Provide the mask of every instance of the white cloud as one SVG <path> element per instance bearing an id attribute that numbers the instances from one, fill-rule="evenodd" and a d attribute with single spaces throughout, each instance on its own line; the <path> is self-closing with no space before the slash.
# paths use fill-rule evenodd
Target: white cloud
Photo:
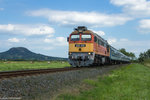
<path id="1" fill-rule="evenodd" d="M 126 5 L 134 5 L 145 2 L 147 0 L 111 0 L 111 4 L 112 3 L 119 6 Z"/>
<path id="2" fill-rule="evenodd" d="M 101 36 L 104 36 L 105 34 L 105 32 L 101 31 L 92 31 L 95 33 Z"/>
<path id="3" fill-rule="evenodd" d="M 48 38 L 54 37 L 53 36 L 55 35 L 51 34 L 46 36 Z"/>
<path id="4" fill-rule="evenodd" d="M 44 41 L 45 43 L 49 43 L 53 45 L 54 46 L 66 46 L 67 45 L 67 41 L 65 37 L 57 37 L 55 38 L 45 38 Z"/>
<path id="5" fill-rule="evenodd" d="M 44 41 L 46 43 L 54 43 L 54 41 L 56 40 L 52 39 L 45 38 Z"/>
<path id="6" fill-rule="evenodd" d="M 15 38 L 11 38 L 7 40 L 10 42 L 16 42 L 16 43 L 20 41 L 19 39 Z"/>
<path id="7" fill-rule="evenodd" d="M 67 39 L 63 37 L 56 37 L 56 41 L 61 42 L 62 42 L 66 43 Z"/>
<path id="8" fill-rule="evenodd" d="M 111 3 L 115 5 L 123 7 L 123 13 L 127 15 L 131 16 L 135 19 L 136 18 L 143 18 L 150 17 L 150 1 L 148 0 L 111 0 Z M 145 34 L 150 33 L 150 19 L 142 19 L 144 20 L 140 20 L 139 23 L 138 31 L 141 33 Z"/>
<path id="9" fill-rule="evenodd" d="M 124 42 L 129 40 L 125 38 L 121 38 L 123 39 L 120 39 L 120 41 L 124 41 Z"/>
<path id="10" fill-rule="evenodd" d="M 110 45 L 116 43 L 117 41 L 117 39 L 115 38 L 108 38 L 108 40 L 107 40 Z"/>
<path id="11" fill-rule="evenodd" d="M 150 33 L 150 19 L 144 19 L 140 21 L 139 22 L 139 31 L 142 33 Z"/>
<path id="12" fill-rule="evenodd" d="M 4 9 L 5 8 L 0 8 L 0 11 L 3 11 Z"/>
<path id="13" fill-rule="evenodd" d="M 44 47 L 44 50 L 53 50 L 55 48 L 53 47 Z"/>
<path id="14" fill-rule="evenodd" d="M 132 15 L 134 17 L 143 17 L 150 16 L 150 1 L 148 0 L 111 0 L 111 3 L 118 6 L 122 6 L 123 8 L 123 12 L 127 14 Z"/>
<path id="15" fill-rule="evenodd" d="M 140 18 L 145 18 L 150 17 L 150 0 L 110 0 L 111 3 L 118 6 L 123 7 L 123 13 L 127 15 L 127 16 L 131 16 L 133 19 Z M 145 34 L 146 33 L 150 33 L 150 19 L 144 19 L 140 21 L 139 24 L 140 24 L 138 28 L 138 31 Z"/>
<path id="16" fill-rule="evenodd" d="M 17 43 L 21 41 L 25 41 L 27 39 L 22 39 L 14 38 L 10 38 L 9 37 L 8 42 L 12 42 Z"/>
<path id="17" fill-rule="evenodd" d="M 18 24 L 7 24 L 3 25 L 0 25 L 0 31 L 5 32 L 16 34 L 21 34 L 29 36 L 32 35 L 50 35 L 55 32 L 53 28 L 47 25 L 42 24 L 38 25 L 32 25 Z"/>
<path id="18" fill-rule="evenodd" d="M 125 24 L 128 21 L 132 19 L 128 17 L 121 14 L 109 14 L 111 15 L 102 13 L 94 12 L 85 12 L 69 11 L 61 11 L 55 10 L 43 9 L 39 9 L 41 10 L 30 11 L 26 13 L 30 16 L 41 16 L 48 19 L 49 21 L 49 22 L 58 24 L 59 25 L 83 25 L 95 27 L 112 26 L 121 25 Z"/>

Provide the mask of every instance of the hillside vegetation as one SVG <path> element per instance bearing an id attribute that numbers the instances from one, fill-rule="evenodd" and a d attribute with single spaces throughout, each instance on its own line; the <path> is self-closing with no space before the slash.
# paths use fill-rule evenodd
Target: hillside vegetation
<path id="1" fill-rule="evenodd" d="M 56 57 L 48 56 L 40 54 L 35 53 L 31 51 L 26 48 L 22 47 L 12 47 L 14 48 L 10 48 L 8 51 L 0 53 L 0 60 L 14 60 L 18 61 L 19 60 L 24 60 L 22 61 L 27 60 L 29 61 L 32 60 L 45 61 L 52 60 L 50 61 L 55 60 L 63 60 L 67 61 L 67 59 L 65 58 Z"/>
<path id="2" fill-rule="evenodd" d="M 102 76 L 100 77 L 96 80 L 85 80 L 84 84 L 88 85 L 88 87 L 91 86 L 92 88 L 87 90 L 81 89 L 79 87 L 79 92 L 77 93 L 71 92 L 73 93 L 64 93 L 58 96 L 57 99 L 58 100 L 149 100 L 150 98 L 150 68 L 140 64 L 132 64 L 117 70 L 115 70 L 109 75 Z"/>

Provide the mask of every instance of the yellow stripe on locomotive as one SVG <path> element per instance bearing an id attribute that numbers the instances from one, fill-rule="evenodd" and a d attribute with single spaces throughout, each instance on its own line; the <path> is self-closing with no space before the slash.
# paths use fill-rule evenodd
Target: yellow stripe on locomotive
<path id="1" fill-rule="evenodd" d="M 93 52 L 93 43 L 70 43 L 69 46 L 69 52 Z"/>

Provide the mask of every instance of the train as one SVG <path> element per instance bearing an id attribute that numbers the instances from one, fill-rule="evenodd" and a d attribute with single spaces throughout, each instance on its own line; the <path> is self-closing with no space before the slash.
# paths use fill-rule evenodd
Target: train
<path id="1" fill-rule="evenodd" d="M 78 26 L 78 27 L 74 29 L 74 30 L 69 36 L 67 39 L 69 46 L 68 59 L 71 66 L 76 67 L 88 66 L 97 65 L 111 64 L 128 63 L 130 62 L 130 58 L 122 53 L 120 51 L 116 49 L 107 42 L 108 41 L 104 39 L 100 36 L 94 32 L 90 30 L 86 29 L 88 28 L 84 26 Z"/>

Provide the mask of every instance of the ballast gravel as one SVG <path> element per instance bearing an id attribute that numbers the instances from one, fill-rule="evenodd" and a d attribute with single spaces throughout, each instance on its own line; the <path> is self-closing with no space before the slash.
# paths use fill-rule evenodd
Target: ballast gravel
<path id="1" fill-rule="evenodd" d="M 50 100 L 53 95 L 59 90 L 65 88 L 66 86 L 70 86 L 78 83 L 85 79 L 91 78 L 95 78 L 97 76 L 108 73 L 111 70 L 117 68 L 122 65 L 114 65 L 112 66 L 108 66 L 96 68 L 85 68 L 80 70 L 70 71 L 60 72 L 45 74 L 30 76 L 24 76 L 5 79 L 0 79 L 0 100 L 8 100 L 6 99 L 13 100 L 37 100 L 35 99 L 39 97 L 42 100 L 42 97 L 48 96 L 49 99 L 47 100 Z"/>

